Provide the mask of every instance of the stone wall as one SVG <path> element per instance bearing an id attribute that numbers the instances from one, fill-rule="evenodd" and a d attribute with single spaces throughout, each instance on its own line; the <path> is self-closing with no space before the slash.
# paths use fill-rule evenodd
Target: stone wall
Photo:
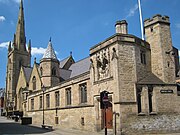
<path id="1" fill-rule="evenodd" d="M 48 125 L 53 125 L 55 129 L 59 127 L 62 128 L 79 129 L 91 131 L 96 131 L 95 118 L 94 108 L 92 107 L 80 107 L 78 108 L 66 108 L 57 110 L 57 116 L 56 114 L 56 110 L 46 110 L 44 113 L 44 123 Z M 42 123 L 43 118 L 42 111 L 37 111 L 33 112 L 29 112 L 28 115 L 29 116 L 31 116 L 33 121 L 33 124 L 37 125 L 41 125 Z M 58 117 L 58 124 L 55 123 L 55 117 Z M 84 119 L 84 123 L 82 123 L 82 119 Z"/>
<path id="2" fill-rule="evenodd" d="M 128 117 L 126 120 L 126 124 L 125 124 L 123 129 L 122 130 L 125 134 L 132 135 L 130 134 L 135 135 L 135 134 L 140 135 L 151 133 L 160 133 L 158 134 L 164 133 L 168 133 L 176 132 L 180 131 L 180 115 L 175 113 L 165 113 L 163 114 L 154 115 L 148 116 L 137 116 L 133 115 Z"/>

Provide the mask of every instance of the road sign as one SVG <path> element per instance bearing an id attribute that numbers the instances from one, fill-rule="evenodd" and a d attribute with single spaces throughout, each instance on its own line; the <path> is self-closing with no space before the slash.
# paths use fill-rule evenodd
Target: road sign
<path id="1" fill-rule="evenodd" d="M 107 96 L 104 96 L 102 101 L 105 103 L 109 101 Z"/>

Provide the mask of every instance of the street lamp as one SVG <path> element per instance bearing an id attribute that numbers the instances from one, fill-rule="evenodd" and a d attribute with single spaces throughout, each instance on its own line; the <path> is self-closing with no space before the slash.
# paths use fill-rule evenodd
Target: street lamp
<path id="1" fill-rule="evenodd" d="M 43 84 L 42 88 L 43 94 L 43 126 L 44 124 L 44 96 L 45 88 Z"/>

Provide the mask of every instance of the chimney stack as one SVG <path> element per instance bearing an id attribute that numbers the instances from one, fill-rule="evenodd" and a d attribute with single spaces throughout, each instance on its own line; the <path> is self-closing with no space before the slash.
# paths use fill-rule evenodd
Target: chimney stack
<path id="1" fill-rule="evenodd" d="M 128 34 L 128 30 L 127 25 L 128 25 L 126 21 L 127 20 L 120 20 L 122 21 L 117 21 L 115 25 L 116 29 L 116 33 L 123 34 Z"/>

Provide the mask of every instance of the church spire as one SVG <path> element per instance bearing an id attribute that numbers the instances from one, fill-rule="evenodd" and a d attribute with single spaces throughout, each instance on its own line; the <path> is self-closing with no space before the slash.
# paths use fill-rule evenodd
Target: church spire
<path id="1" fill-rule="evenodd" d="M 17 47 L 17 49 L 22 51 L 26 51 L 26 44 L 25 29 L 24 14 L 23 4 L 23 0 L 21 0 L 20 3 L 19 13 L 17 25 L 16 32 L 16 38 L 15 43 Z"/>

